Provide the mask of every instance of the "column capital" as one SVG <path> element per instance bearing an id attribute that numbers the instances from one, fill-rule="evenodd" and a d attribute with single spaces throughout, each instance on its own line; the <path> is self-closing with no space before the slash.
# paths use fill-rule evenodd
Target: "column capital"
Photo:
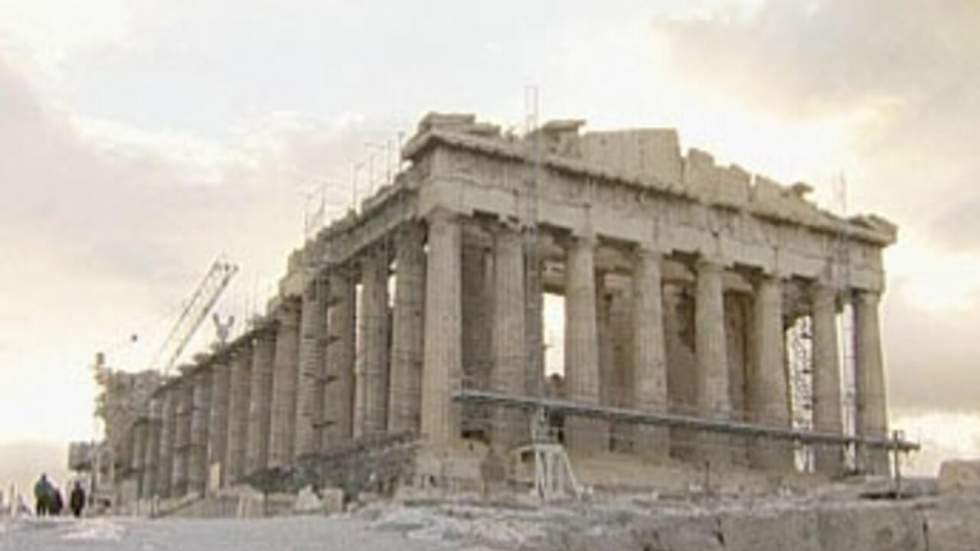
<path id="1" fill-rule="evenodd" d="M 566 234 L 555 237 L 555 242 L 558 246 L 567 251 L 577 247 L 589 246 L 594 249 L 598 248 L 599 242 L 598 238 L 593 234 L 584 235 L 576 234 Z"/>
<path id="2" fill-rule="evenodd" d="M 881 291 L 862 289 L 853 289 L 853 297 L 855 302 L 870 306 L 876 306 L 880 300 L 881 295 Z"/>
<path id="3" fill-rule="evenodd" d="M 461 218 L 460 214 L 452 210 L 442 207 L 435 207 L 424 215 L 426 220 L 429 224 L 438 223 L 436 224 L 447 223 L 456 223 Z"/>
<path id="4" fill-rule="evenodd" d="M 658 262 L 661 262 L 666 254 L 662 249 L 649 243 L 637 243 L 631 247 L 631 251 L 636 260 L 646 260 Z"/>
<path id="5" fill-rule="evenodd" d="M 705 272 L 722 272 L 728 265 L 720 257 L 706 256 L 700 255 L 694 261 L 694 267 L 698 273 Z"/>
<path id="6" fill-rule="evenodd" d="M 811 300 L 815 304 L 819 303 L 822 304 L 831 303 L 835 302 L 838 294 L 838 290 L 837 287 L 828 282 L 820 280 L 815 280 L 807 287 Z"/>

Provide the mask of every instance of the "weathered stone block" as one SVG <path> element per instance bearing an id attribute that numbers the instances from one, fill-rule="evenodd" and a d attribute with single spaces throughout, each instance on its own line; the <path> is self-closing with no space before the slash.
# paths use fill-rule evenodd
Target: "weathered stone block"
<path id="1" fill-rule="evenodd" d="M 948 460 L 941 464 L 938 480 L 940 494 L 961 493 L 980 493 L 980 460 Z"/>
<path id="2" fill-rule="evenodd" d="M 831 551 L 925 551 L 927 547 L 924 528 L 925 518 L 922 514 L 909 508 L 891 507 L 874 508 L 866 505 L 859 508 L 844 508 L 823 510 L 818 513 L 818 526 L 821 549 Z"/>
<path id="3" fill-rule="evenodd" d="M 720 526 L 725 548 L 730 550 L 761 551 L 780 551 L 790 549 L 794 551 L 821 551 L 818 530 L 817 513 L 810 511 L 778 511 L 756 514 L 725 515 L 720 518 Z"/>

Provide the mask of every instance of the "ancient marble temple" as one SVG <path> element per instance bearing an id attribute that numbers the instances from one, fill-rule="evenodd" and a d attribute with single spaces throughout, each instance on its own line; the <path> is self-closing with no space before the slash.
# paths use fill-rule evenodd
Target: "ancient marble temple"
<path id="1" fill-rule="evenodd" d="M 809 202 L 805 183 L 785 186 L 735 166 L 718 166 L 709 154 L 692 148 L 683 156 L 675 130 L 659 129 L 583 132 L 583 121 L 551 121 L 530 135 L 512 136 L 470 115 L 429 114 L 403 149 L 404 170 L 352 213 L 328 226 L 289 257 L 288 270 L 264 315 L 221 351 L 201 356 L 156 391 L 133 430 L 132 459 L 143 495 L 177 496 L 233 484 L 249 473 L 329 452 L 358 439 L 404 433 L 418 438 L 420 471 L 446 472 L 447 463 L 490 452 L 504 456 L 528 440 L 531 412 L 467 404 L 453 399 L 465 388 L 654 412 L 667 412 L 789 428 L 795 407 L 786 331 L 801 319 L 808 320 L 806 356 L 812 431 L 886 438 L 888 430 L 878 308 L 884 284 L 882 249 L 896 240 L 896 227 L 876 215 L 839 218 Z M 765 470 L 795 469 L 791 446 L 657 425 L 627 426 L 585 416 L 568 416 L 552 423 L 572 459 L 600 455 L 648 463 L 709 461 Z M 563 365 L 545 365 L 544 328 L 563 315 Z M 830 476 L 844 469 L 842 446 L 815 447 L 812 469 Z M 860 465 L 866 472 L 888 472 L 886 452 L 873 450 Z M 845 428 L 844 379 L 854 379 L 853 429 Z M 544 309 L 545 293 L 563 307 Z M 839 330 L 845 312 L 850 331 Z"/>

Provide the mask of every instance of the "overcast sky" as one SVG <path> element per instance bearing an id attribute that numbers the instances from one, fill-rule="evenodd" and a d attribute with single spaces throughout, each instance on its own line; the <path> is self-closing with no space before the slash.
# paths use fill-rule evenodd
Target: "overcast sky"
<path id="1" fill-rule="evenodd" d="M 30 440 L 59 443 L 92 436 L 92 382 L 87 368 L 96 349 L 106 351 L 112 364 L 139 369 L 215 256 L 224 252 L 243 267 L 221 310 L 240 315 L 247 305 L 264 301 L 285 266 L 287 251 L 302 244 L 305 192 L 331 181 L 330 212 L 342 212 L 350 197 L 350 165 L 367 155 L 365 143 L 393 140 L 429 110 L 473 112 L 504 127 L 522 123 L 526 85 L 539 87 L 542 117 L 582 117 L 594 128 L 673 126 L 684 143 L 788 183 L 810 181 L 822 206 L 840 209 L 834 183 L 846 176 L 848 212 L 876 212 L 900 225 L 900 242 L 887 253 L 888 287 L 883 309 L 891 416 L 934 449 L 917 462 L 925 470 L 939 454 L 980 454 L 980 372 L 975 359 L 980 271 L 980 196 L 975 190 L 980 165 L 975 136 L 980 113 L 980 5 L 973 0 L 743 1 L 470 2 L 212 1 L 208 2 L 0 0 L 0 406 L 0 444 Z"/>

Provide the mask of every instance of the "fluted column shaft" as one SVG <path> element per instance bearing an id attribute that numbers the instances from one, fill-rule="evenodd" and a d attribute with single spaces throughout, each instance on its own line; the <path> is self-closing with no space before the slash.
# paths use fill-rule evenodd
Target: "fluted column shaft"
<path id="1" fill-rule="evenodd" d="M 294 451 L 297 458 L 319 452 L 323 413 L 323 383 L 326 371 L 326 356 L 327 314 L 329 303 L 329 290 L 322 278 L 315 278 L 305 288 L 300 312 L 297 390 Z"/>
<path id="2" fill-rule="evenodd" d="M 248 432 L 246 450 L 246 463 L 244 475 L 265 469 L 268 465 L 269 446 L 271 422 L 271 406 L 273 391 L 273 365 L 275 346 L 275 333 L 273 328 L 264 328 L 256 333 L 253 343 L 248 416 Z"/>
<path id="3" fill-rule="evenodd" d="M 462 329 L 461 325 L 462 309 L 461 284 L 461 231 L 459 223 L 452 214 L 444 211 L 435 211 L 430 217 L 428 231 L 428 249 L 426 276 L 425 329 L 421 430 L 433 448 L 446 447 L 459 436 L 459 407 L 451 403 L 451 394 L 461 388 L 462 368 Z"/>
<path id="4" fill-rule="evenodd" d="M 727 358 L 722 277 L 723 268 L 720 264 L 701 258 L 696 266 L 695 329 L 695 349 L 697 364 L 697 402 L 701 415 L 718 418 L 730 418 L 731 406 Z M 702 455 L 713 462 L 728 463 L 731 455 L 727 446 L 727 439 L 719 435 L 702 433 L 699 438 L 702 443 Z"/>
<path id="5" fill-rule="evenodd" d="M 633 408 L 649 411 L 668 412 L 666 350 L 662 282 L 662 256 L 658 253 L 641 248 L 636 254 L 633 272 L 633 334 L 632 345 L 633 367 Z M 634 449 L 646 458 L 665 459 L 669 453 L 669 431 L 666 427 L 637 426 Z"/>
<path id="6" fill-rule="evenodd" d="M 841 380 L 837 329 L 836 322 L 836 291 L 832 287 L 818 283 L 811 288 L 813 353 L 812 358 L 813 415 L 814 431 L 841 434 L 843 430 L 840 384 Z M 815 448 L 815 471 L 830 475 L 837 475 L 843 471 L 842 450 L 839 446 L 819 446 Z"/>
<path id="7" fill-rule="evenodd" d="M 854 298 L 855 334 L 855 370 L 857 409 L 857 427 L 859 435 L 882 438 L 888 436 L 887 403 L 879 320 L 878 315 L 879 293 L 869 291 L 857 291 Z M 876 449 L 861 454 L 866 459 L 865 470 L 874 474 L 885 475 L 890 473 L 887 451 Z"/>
<path id="8" fill-rule="evenodd" d="M 209 417 L 208 440 L 208 468 L 215 463 L 219 464 L 219 479 L 216 481 L 219 487 L 225 485 L 225 475 L 229 421 L 230 369 L 227 356 L 223 355 L 214 359 L 212 365 L 212 392 L 211 399 L 212 405 Z"/>
<path id="9" fill-rule="evenodd" d="M 424 231 L 416 224 L 411 224 L 396 236 L 396 284 L 394 304 L 390 366 L 390 388 L 388 430 L 393 433 L 408 431 L 417 433 L 420 427 L 422 374 L 424 335 L 425 266 Z"/>
<path id="10" fill-rule="evenodd" d="M 790 409 L 782 314 L 782 293 L 780 279 L 763 275 L 757 284 L 752 317 L 753 323 L 754 355 L 748 383 L 749 391 L 749 409 L 754 423 L 783 428 L 790 427 Z M 781 469 L 788 470 L 793 468 L 793 450 L 784 441 L 761 439 L 749 448 L 750 461 L 756 466 L 769 469 Z"/>
<path id="11" fill-rule="evenodd" d="M 141 475 L 141 497 L 151 497 L 158 493 L 156 483 L 159 461 L 163 405 L 162 400 L 157 396 L 153 396 L 149 401 L 146 444 L 144 450 L 143 469 Z"/>
<path id="12" fill-rule="evenodd" d="M 277 324 L 273 365 L 273 388 L 269 461 L 271 467 L 289 465 L 295 457 L 295 439 L 297 416 L 298 379 L 301 365 L 299 359 L 301 307 L 298 301 L 288 300 L 283 302 L 276 314 Z M 322 382 L 317 379 L 316 384 L 322 394 Z M 325 326 L 324 333 L 320 336 L 320 340 L 326 342 Z M 319 277 L 316 284 L 321 285 L 323 277 Z M 325 287 L 317 290 L 326 292 Z M 314 381 L 305 381 L 306 385 Z M 319 401 L 322 408 L 322 397 Z"/>
<path id="13" fill-rule="evenodd" d="M 598 404 L 600 387 L 598 334 L 594 256 L 595 238 L 577 238 L 568 245 L 566 257 L 565 314 L 565 372 L 569 399 L 581 403 Z M 606 450 L 608 442 L 608 422 L 588 418 L 568 417 L 565 421 L 565 441 L 571 451 L 584 453 Z"/>
<path id="14" fill-rule="evenodd" d="M 491 386 L 493 390 L 513 395 L 521 395 L 525 393 L 527 364 L 529 360 L 526 348 L 526 310 L 523 241 L 520 234 L 509 228 L 498 228 L 493 237 L 494 299 L 492 303 L 492 340 L 493 362 L 491 374 Z M 523 440 L 528 430 L 527 417 L 522 411 L 510 408 L 495 408 L 491 436 L 491 444 L 500 451 L 508 450 Z"/>
<path id="15" fill-rule="evenodd" d="M 246 449 L 247 449 L 250 394 L 251 364 L 252 354 L 251 345 L 239 345 L 231 354 L 230 373 L 230 389 L 228 419 L 228 435 L 226 449 L 225 472 L 224 480 L 227 485 L 235 484 L 244 474 Z"/>
<path id="16" fill-rule="evenodd" d="M 189 491 L 198 493 L 202 495 L 206 492 L 209 472 L 207 457 L 210 415 L 212 395 L 212 369 L 208 367 L 197 371 L 192 377 L 193 390 L 189 458 Z"/>
<path id="17" fill-rule="evenodd" d="M 354 376 L 356 307 L 355 302 L 355 287 L 347 268 L 333 268 L 329 276 L 330 305 L 328 311 L 327 382 L 324 401 L 325 425 L 324 437 L 321 446 L 325 449 L 350 440 L 353 432 Z"/>
<path id="18" fill-rule="evenodd" d="M 189 455 L 190 449 L 190 437 L 193 403 L 193 384 L 186 369 L 182 373 L 176 384 L 177 400 L 175 435 L 175 449 L 173 467 L 172 494 L 179 497 L 187 494 L 189 487 L 190 459 Z"/>
<path id="19" fill-rule="evenodd" d="M 132 427 L 133 447 L 129 467 L 133 470 L 138 472 L 142 470 L 144 455 L 146 436 L 146 423 L 145 419 L 138 419 Z"/>
<path id="20" fill-rule="evenodd" d="M 177 394 L 173 382 L 161 389 L 162 411 L 161 438 L 156 485 L 156 493 L 162 497 L 169 497 L 171 494 L 173 478 L 172 474 L 175 443 Z"/>
<path id="21" fill-rule="evenodd" d="M 362 260 L 361 271 L 362 293 L 361 297 L 360 334 L 356 382 L 357 388 L 355 408 L 355 418 L 357 422 L 354 429 L 355 437 L 382 434 L 387 428 L 388 382 L 388 284 L 389 266 L 387 252 L 380 249 L 368 253 Z"/>

